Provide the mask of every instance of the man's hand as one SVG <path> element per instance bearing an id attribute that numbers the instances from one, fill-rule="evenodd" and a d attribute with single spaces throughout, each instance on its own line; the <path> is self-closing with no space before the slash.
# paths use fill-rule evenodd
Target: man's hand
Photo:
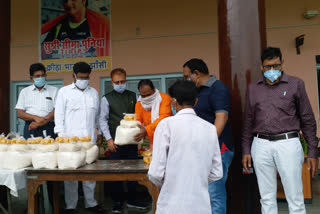
<path id="1" fill-rule="evenodd" d="M 39 127 L 38 123 L 34 122 L 31 122 L 30 126 L 29 124 L 29 130 L 33 130 L 38 128 Z"/>
<path id="2" fill-rule="evenodd" d="M 314 158 L 308 158 L 307 161 L 308 166 L 308 170 L 311 170 L 312 178 L 314 178 L 318 169 L 318 159 Z"/>
<path id="3" fill-rule="evenodd" d="M 34 116 L 34 122 L 35 122 L 39 125 L 37 126 L 42 126 L 48 123 L 50 121 L 47 121 L 44 117 Z"/>
<path id="4" fill-rule="evenodd" d="M 114 152 L 118 151 L 117 150 L 117 145 L 114 144 L 114 140 L 112 138 L 108 140 L 107 143 L 109 151 Z"/>
<path id="5" fill-rule="evenodd" d="M 97 135 L 97 144 L 99 147 L 102 143 L 102 138 L 103 140 L 102 135 Z"/>
<path id="6" fill-rule="evenodd" d="M 145 138 L 145 137 L 147 133 L 146 129 L 140 125 L 137 126 L 140 128 L 140 133 L 139 133 L 134 137 L 135 141 L 139 142 L 140 141 Z"/>
<path id="7" fill-rule="evenodd" d="M 245 172 L 250 173 L 250 169 L 252 165 L 251 162 L 251 155 L 249 154 L 244 154 L 246 155 L 243 155 L 242 160 L 243 168 L 247 171 Z"/>

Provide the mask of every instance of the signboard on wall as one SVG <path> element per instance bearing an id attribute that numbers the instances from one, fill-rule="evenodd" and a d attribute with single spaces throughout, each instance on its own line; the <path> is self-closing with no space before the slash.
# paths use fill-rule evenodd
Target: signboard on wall
<path id="1" fill-rule="evenodd" d="M 110 10 L 111 0 L 41 0 L 41 33 L 40 38 L 41 46 L 40 53 L 42 62 L 46 67 L 48 73 L 52 73 L 71 72 L 74 64 L 80 61 L 87 62 L 91 67 L 93 71 L 111 71 L 111 60 L 110 51 L 111 47 L 110 34 L 110 19 L 111 15 Z"/>

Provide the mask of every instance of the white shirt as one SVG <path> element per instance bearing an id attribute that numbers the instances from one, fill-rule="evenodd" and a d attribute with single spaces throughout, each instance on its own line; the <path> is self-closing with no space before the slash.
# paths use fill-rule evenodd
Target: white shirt
<path id="1" fill-rule="evenodd" d="M 55 126 L 54 131 L 60 136 L 65 136 L 70 137 L 75 136 L 79 137 L 86 136 L 91 136 L 92 142 L 96 142 L 96 130 L 98 122 L 99 112 L 99 100 L 97 91 L 93 88 L 89 87 L 82 91 L 77 88 L 73 82 L 72 84 L 64 87 L 60 89 L 57 97 L 55 109 Z"/>
<path id="2" fill-rule="evenodd" d="M 15 108 L 23 110 L 27 113 L 33 115 L 44 117 L 48 115 L 54 109 L 58 88 L 49 85 L 45 85 L 42 89 L 42 90 L 37 89 L 33 84 L 21 90 L 20 94 L 19 95 L 18 101 Z"/>
<path id="3" fill-rule="evenodd" d="M 215 126 L 197 116 L 192 108 L 180 110 L 175 116 L 163 119 L 157 126 L 154 137 L 153 152 L 152 162 L 149 168 L 148 175 L 149 179 L 161 189 L 157 204 L 157 214 L 175 214 L 179 213 L 188 214 L 211 214 L 211 209 L 208 188 L 208 183 L 214 181 L 221 179 L 223 175 L 220 149 L 216 130 Z"/>
<path id="4" fill-rule="evenodd" d="M 106 97 L 103 97 L 101 100 L 100 110 L 100 114 L 99 121 L 100 128 L 106 140 L 108 140 L 112 138 L 111 134 L 110 133 L 108 121 L 109 121 L 109 116 L 110 108 L 108 100 L 107 101 Z"/>

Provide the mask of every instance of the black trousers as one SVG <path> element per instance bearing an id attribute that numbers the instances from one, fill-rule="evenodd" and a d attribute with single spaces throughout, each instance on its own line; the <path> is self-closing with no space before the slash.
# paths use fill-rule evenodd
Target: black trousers
<path id="1" fill-rule="evenodd" d="M 33 130 L 29 130 L 29 125 L 32 123 L 29 121 L 25 121 L 24 132 L 24 134 L 23 135 L 25 139 L 31 138 L 31 134 L 35 137 L 44 137 L 43 135 L 43 131 L 46 130 L 47 136 L 51 136 L 51 138 L 55 138 L 56 136 L 54 132 L 54 127 L 55 125 L 53 121 L 46 124 L 46 125 L 39 127 L 38 128 Z"/>
<path id="2" fill-rule="evenodd" d="M 117 151 L 115 152 L 110 152 L 110 160 L 131 160 L 138 159 L 138 156 L 137 145 L 126 145 L 122 146 L 118 146 Z M 123 182 L 119 181 L 117 182 L 112 182 L 111 187 L 111 197 L 114 202 L 118 202 L 122 203 L 126 200 L 124 193 Z M 136 194 L 136 190 L 137 182 L 135 181 L 128 181 L 127 183 L 128 193 L 127 201 L 131 201 L 135 200 Z"/>

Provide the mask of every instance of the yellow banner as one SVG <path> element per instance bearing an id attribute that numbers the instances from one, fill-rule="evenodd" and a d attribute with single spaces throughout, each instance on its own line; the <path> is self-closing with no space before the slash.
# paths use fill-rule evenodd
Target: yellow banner
<path id="1" fill-rule="evenodd" d="M 73 65 L 76 63 L 81 61 L 89 64 L 93 72 L 100 71 L 104 72 L 109 71 L 111 71 L 111 57 L 109 56 L 104 56 L 102 57 L 90 57 L 78 58 L 58 59 L 42 60 L 42 62 L 46 68 L 47 73 L 61 73 L 72 72 L 73 70 Z"/>

